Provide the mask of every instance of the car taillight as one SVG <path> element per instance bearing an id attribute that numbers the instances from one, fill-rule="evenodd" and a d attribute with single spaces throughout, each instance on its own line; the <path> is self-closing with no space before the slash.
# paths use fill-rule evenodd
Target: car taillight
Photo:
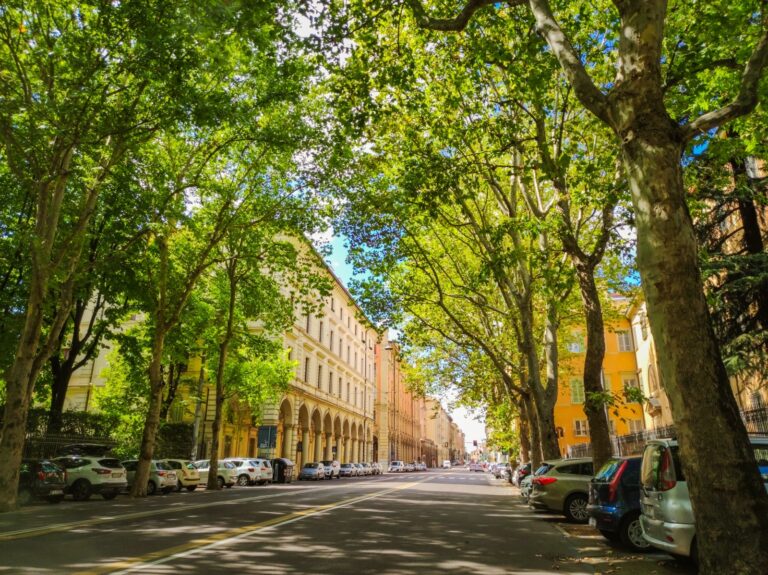
<path id="1" fill-rule="evenodd" d="M 38 474 L 38 478 L 40 481 L 44 481 L 46 479 L 47 475 L 44 471 L 39 471 Z"/>
<path id="2" fill-rule="evenodd" d="M 625 469 L 628 464 L 628 460 L 624 460 L 619 467 L 616 472 L 613 478 L 610 482 L 608 486 L 608 502 L 614 502 L 616 498 L 621 477 Z"/>
<path id="3" fill-rule="evenodd" d="M 542 486 L 546 485 L 551 484 L 557 481 L 558 480 L 554 477 L 544 476 L 546 477 L 537 477 L 533 479 L 533 483 Z"/>
<path id="4" fill-rule="evenodd" d="M 156 473 L 161 477 L 165 477 L 166 473 L 165 471 L 160 470 Z"/>
<path id="5" fill-rule="evenodd" d="M 92 470 L 96 473 L 100 475 L 108 475 L 112 473 L 112 470 L 108 469 L 100 468 L 92 468 Z"/>
<path id="6" fill-rule="evenodd" d="M 249 466 L 248 470 L 251 474 L 252 473 L 256 471 L 254 468 L 250 467 Z"/>
<path id="7" fill-rule="evenodd" d="M 676 481 L 670 450 L 666 449 L 662 457 L 659 473 L 659 491 L 666 491 L 675 487 Z"/>

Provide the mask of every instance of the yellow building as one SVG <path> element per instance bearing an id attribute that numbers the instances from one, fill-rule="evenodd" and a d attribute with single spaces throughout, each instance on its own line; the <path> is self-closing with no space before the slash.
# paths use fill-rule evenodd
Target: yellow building
<path id="1" fill-rule="evenodd" d="M 612 392 L 616 405 L 606 407 L 611 435 L 616 436 L 642 431 L 645 427 L 642 404 L 624 402 L 624 388 L 638 388 L 639 384 L 634 341 L 630 322 L 622 308 L 620 316 L 611 319 L 605 330 L 606 351 L 602 371 L 603 389 Z M 589 427 L 583 407 L 585 396 L 583 380 L 583 370 L 585 346 L 585 335 L 582 329 L 576 328 L 567 337 L 568 354 L 560 363 L 560 383 L 555 410 L 555 420 L 561 454 L 568 455 L 570 446 L 589 442 Z M 618 308 L 627 307 L 626 299 L 614 298 L 613 304 Z"/>

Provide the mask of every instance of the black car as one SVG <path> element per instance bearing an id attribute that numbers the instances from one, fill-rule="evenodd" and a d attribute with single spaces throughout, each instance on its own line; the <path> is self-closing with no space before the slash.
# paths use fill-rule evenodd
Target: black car
<path id="1" fill-rule="evenodd" d="M 625 546 L 634 551 L 642 551 L 649 548 L 649 544 L 645 541 L 640 524 L 640 474 L 642 457 L 631 457 L 625 458 L 615 457 L 608 460 L 590 482 L 588 511 L 590 525 L 594 526 L 609 540 L 619 541 Z"/>
<path id="2" fill-rule="evenodd" d="M 63 469 L 50 461 L 43 459 L 23 459 L 21 464 L 17 499 L 20 505 L 25 505 L 36 499 L 44 499 L 52 503 L 60 503 L 64 497 L 64 491 L 66 487 L 65 473 Z"/>

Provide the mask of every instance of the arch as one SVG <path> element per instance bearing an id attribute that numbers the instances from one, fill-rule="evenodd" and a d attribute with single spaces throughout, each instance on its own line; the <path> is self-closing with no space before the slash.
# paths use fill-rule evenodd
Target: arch
<path id="1" fill-rule="evenodd" d="M 323 429 L 324 433 L 329 434 L 327 433 L 333 434 L 333 423 L 330 411 L 326 411 L 325 415 L 323 419 Z"/>
<path id="2" fill-rule="evenodd" d="M 311 425 L 316 433 L 321 432 L 322 428 L 322 418 L 320 412 L 317 408 L 314 408 L 312 412 L 311 419 Z"/>
<path id="3" fill-rule="evenodd" d="M 350 436 L 350 427 L 348 419 L 344 419 L 342 427 L 342 436 L 346 438 Z"/>
<path id="4" fill-rule="evenodd" d="M 304 429 L 308 429 L 310 420 L 309 416 L 309 412 L 306 404 L 302 404 L 299 410 L 298 417 L 298 424 Z"/>
<path id="5" fill-rule="evenodd" d="M 293 415 L 293 407 L 289 397 L 283 399 L 280 405 L 279 412 L 279 420 L 282 420 L 284 424 L 294 424 Z"/>
<path id="6" fill-rule="evenodd" d="M 357 424 L 358 428 L 357 437 L 362 440 L 364 437 L 363 427 L 362 423 L 357 422 L 359 423 Z"/>
<path id="7" fill-rule="evenodd" d="M 358 436 L 357 431 L 357 425 L 353 422 L 350 427 L 350 437 L 353 439 L 357 439 Z"/>
<path id="8" fill-rule="evenodd" d="M 333 425 L 333 434 L 337 437 L 342 436 L 342 424 L 341 419 L 337 414 L 336 416 Z"/>

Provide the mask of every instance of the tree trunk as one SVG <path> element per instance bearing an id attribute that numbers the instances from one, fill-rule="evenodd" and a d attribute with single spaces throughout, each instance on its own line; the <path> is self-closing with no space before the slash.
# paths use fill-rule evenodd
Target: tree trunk
<path id="1" fill-rule="evenodd" d="M 542 455 L 544 459 L 557 459 L 561 457 L 554 415 L 554 408 L 557 400 L 558 386 L 558 363 L 559 359 L 557 330 L 559 326 L 557 304 L 550 298 L 547 304 L 547 310 L 544 334 L 544 348 L 546 368 L 547 386 L 539 393 L 540 397 L 536 398 L 541 441 Z"/>
<path id="2" fill-rule="evenodd" d="M 737 406 L 710 321 L 698 264 L 697 249 L 692 222 L 686 205 L 681 166 L 682 144 L 674 140 L 678 127 L 665 115 L 645 113 L 638 116 L 622 145 L 623 160 L 630 183 L 638 231 L 638 266 L 646 299 L 652 333 L 659 353 L 660 366 L 678 431 L 681 456 L 696 518 L 698 546 L 702 573 L 768 573 L 768 499 Z"/>
<path id="3" fill-rule="evenodd" d="M 589 425 L 590 438 L 594 468 L 596 472 L 612 455 L 610 432 L 603 393 L 610 390 L 602 390 L 602 368 L 605 352 L 604 324 L 599 294 L 594 278 L 594 270 L 584 265 L 576 264 L 577 276 L 581 293 L 586 325 L 587 337 L 583 379 L 585 395 L 584 409 Z"/>
<path id="4" fill-rule="evenodd" d="M 203 352 L 200 358 L 200 370 L 197 385 L 194 419 L 193 428 L 193 449 L 191 454 L 191 458 L 193 461 L 197 459 L 198 451 L 200 426 L 202 418 L 202 396 L 205 379 L 205 353 Z"/>
<path id="5" fill-rule="evenodd" d="M 59 356 L 53 355 L 49 361 L 52 373 L 51 394 L 51 401 L 48 416 L 47 434 L 56 434 L 61 432 L 63 410 L 68 387 L 73 371 L 74 361 L 70 361 L 69 356 L 61 363 Z"/>
<path id="6" fill-rule="evenodd" d="M 162 405 L 164 381 L 162 370 L 162 360 L 166 333 L 162 325 L 158 325 L 153 339 L 152 354 L 149 370 L 150 388 L 150 400 L 144 427 L 138 463 L 134 483 L 131 489 L 131 497 L 145 497 L 149 476 L 151 462 L 153 458 L 156 439 L 160 424 L 160 414 Z"/>
<path id="7" fill-rule="evenodd" d="M 227 264 L 227 271 L 229 282 L 229 296 L 226 329 L 219 347 L 219 353 L 216 376 L 216 392 L 215 415 L 212 425 L 212 441 L 209 474 L 207 488 L 214 490 L 218 489 L 217 477 L 219 437 L 220 433 L 225 395 L 224 384 L 225 370 L 228 350 L 234 331 L 234 320 L 237 289 L 237 258 L 231 258 Z"/>
<path id="8" fill-rule="evenodd" d="M 524 413 L 524 418 L 526 422 L 526 442 L 528 445 L 528 457 L 523 457 L 522 463 L 526 463 L 530 461 L 533 469 L 539 468 L 541 461 L 541 446 L 539 438 L 538 423 L 535 414 L 535 409 L 530 395 L 525 395 L 521 397 L 521 413 Z M 522 437 L 522 425 L 521 428 L 521 447 L 524 443 Z"/>

